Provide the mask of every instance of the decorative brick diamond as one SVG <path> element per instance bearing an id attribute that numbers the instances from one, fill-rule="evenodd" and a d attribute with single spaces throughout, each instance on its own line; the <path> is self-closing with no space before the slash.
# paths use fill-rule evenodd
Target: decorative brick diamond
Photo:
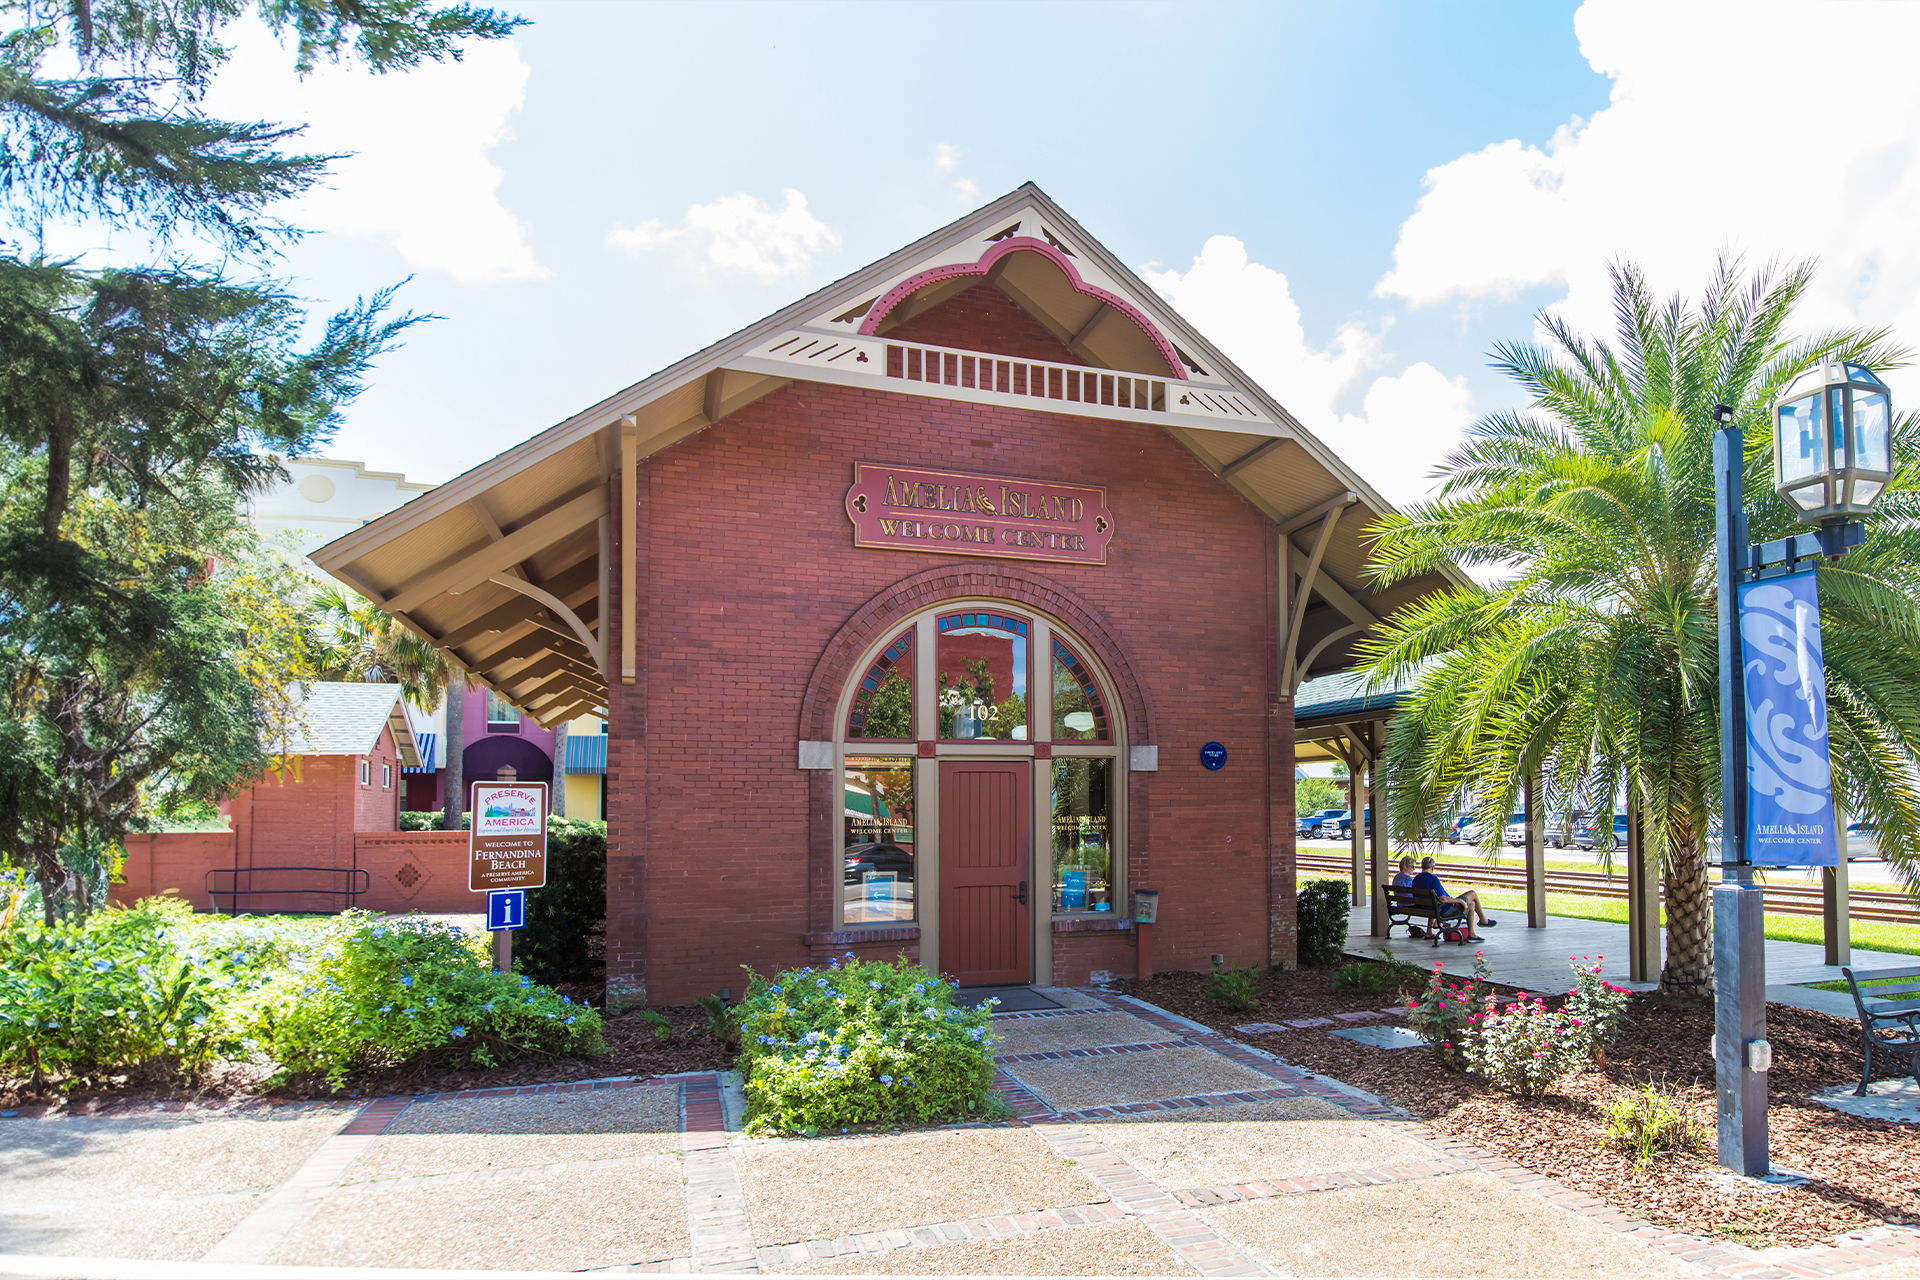
<path id="1" fill-rule="evenodd" d="M 411 861 L 403 864 L 394 874 L 394 879 L 405 889 L 410 891 L 416 888 L 424 878 L 420 870 Z"/>

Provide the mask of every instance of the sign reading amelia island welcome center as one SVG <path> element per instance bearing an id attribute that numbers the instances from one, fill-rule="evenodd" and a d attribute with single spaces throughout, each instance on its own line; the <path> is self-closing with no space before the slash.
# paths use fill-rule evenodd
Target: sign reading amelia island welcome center
<path id="1" fill-rule="evenodd" d="M 470 890 L 474 892 L 542 888 L 546 882 L 546 833 L 547 783 L 494 783 L 476 782 L 471 786 Z"/>
<path id="2" fill-rule="evenodd" d="M 855 546 L 961 555 L 1104 565 L 1114 522 L 1102 487 L 857 462 L 853 484 L 846 497 L 846 509 L 855 530 Z"/>

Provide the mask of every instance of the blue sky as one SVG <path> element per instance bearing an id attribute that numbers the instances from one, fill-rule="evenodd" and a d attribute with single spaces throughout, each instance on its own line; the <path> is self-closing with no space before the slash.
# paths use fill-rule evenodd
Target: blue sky
<path id="1" fill-rule="evenodd" d="M 537 4 L 518 7 L 534 23 L 509 42 L 476 48 L 463 64 L 380 78 L 341 68 L 296 83 L 286 54 L 254 34 L 210 103 L 215 110 L 308 122 L 313 146 L 356 153 L 291 218 L 320 231 L 277 264 L 310 296 L 333 305 L 411 274 L 405 305 L 444 316 L 387 359 L 329 453 L 432 482 L 450 477 L 636 379 L 1030 180 L 1035 181 L 1389 495 L 1408 501 L 1469 421 L 1514 399 L 1484 362 L 1493 342 L 1529 336 L 1535 311 L 1557 306 L 1579 324 L 1605 325 L 1604 265 L 1617 256 L 1645 262 L 1658 288 L 1697 291 L 1717 251 L 1820 259 L 1824 274 L 1808 315 L 1820 323 L 1886 322 L 1920 334 L 1919 95 L 1900 60 L 1916 33 L 1913 7 L 1850 5 L 1848 28 L 1795 4 L 1344 3 Z M 1743 71 L 1789 46 L 1815 56 L 1825 40 L 1850 67 L 1848 92 L 1782 106 L 1778 87 Z M 1835 181 L 1782 200 L 1778 156 L 1812 144 L 1833 158 Z"/>

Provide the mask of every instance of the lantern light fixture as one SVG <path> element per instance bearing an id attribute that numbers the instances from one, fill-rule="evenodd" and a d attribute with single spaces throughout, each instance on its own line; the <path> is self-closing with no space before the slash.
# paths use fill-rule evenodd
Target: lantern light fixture
<path id="1" fill-rule="evenodd" d="M 1865 365 L 1831 359 L 1808 370 L 1796 378 L 1774 410 L 1775 489 L 1805 523 L 1827 523 L 1867 514 L 1892 477 L 1890 393 L 1885 383 Z"/>

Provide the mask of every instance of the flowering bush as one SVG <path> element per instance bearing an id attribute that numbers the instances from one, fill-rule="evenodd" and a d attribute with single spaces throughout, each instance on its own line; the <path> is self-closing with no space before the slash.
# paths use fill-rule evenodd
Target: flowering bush
<path id="1" fill-rule="evenodd" d="M 1443 971 L 1442 962 L 1434 963 L 1425 992 L 1408 1002 L 1407 1024 L 1424 1039 L 1444 1064 L 1456 1068 L 1464 1065 L 1465 1042 L 1478 1008 L 1487 995 L 1491 972 L 1481 952 L 1475 952 L 1473 979 L 1469 982 L 1450 979 Z"/>
<path id="2" fill-rule="evenodd" d="M 1483 1010 L 1473 1016 L 1463 1054 L 1468 1067 L 1496 1086 L 1528 1097 L 1543 1094 L 1564 1076 L 1600 1055 L 1618 1032 L 1627 1015 L 1627 992 L 1599 979 L 1599 960 L 1588 963 L 1569 959 L 1577 980 L 1560 1009 L 1548 1010 L 1543 999 L 1517 1002 L 1502 1011 L 1495 996 L 1485 996 Z"/>
<path id="3" fill-rule="evenodd" d="M 1465 1065 L 1497 1087 L 1525 1096 L 1538 1096 L 1587 1059 L 1590 1053 L 1584 1027 L 1563 1009 L 1547 1010 L 1543 1000 L 1519 1001 L 1500 1012 L 1496 997 L 1487 996 L 1483 1012 L 1477 1015 L 1464 1044 Z"/>
<path id="4" fill-rule="evenodd" d="M 492 973 L 487 936 L 420 919 L 388 919 L 350 911 L 320 924 L 303 953 L 296 954 L 248 1000 L 243 1029 L 286 1077 L 317 1074 L 339 1089 L 350 1071 L 422 1060 L 450 1066 L 487 1066 L 525 1056 L 552 1057 L 604 1053 L 599 1013 L 521 975 Z"/>
<path id="5" fill-rule="evenodd" d="M 96 911 L 83 924 L 11 929 L 0 935 L 0 1071 L 71 1081 L 132 1070 L 192 1078 L 218 1059 L 269 1058 L 281 1077 L 316 1073 L 338 1088 L 350 1070 L 416 1059 L 482 1065 L 530 1054 L 552 1055 L 603 1052 L 598 1013 L 518 977 L 491 974 L 484 940 L 440 924 L 351 913 L 325 920 L 195 916 L 185 902 L 155 897 L 133 908 Z"/>
<path id="6" fill-rule="evenodd" d="M 1568 992 L 1563 1008 L 1585 1028 L 1590 1056 L 1603 1063 L 1605 1051 L 1612 1043 L 1627 1020 L 1630 996 L 1626 990 L 1606 982 L 1599 977 L 1602 957 L 1594 957 L 1589 963 L 1584 956 L 1580 962 L 1569 961 L 1576 976 L 1575 986 Z"/>
<path id="7" fill-rule="evenodd" d="M 95 911 L 82 926 L 63 922 L 50 928 L 18 927 L 0 933 L 0 1070 L 27 1073 L 37 1085 L 49 1077 L 73 1079 L 131 1070 L 191 1077 L 237 1043 L 219 1000 L 223 988 L 232 988 L 239 965 L 221 951 L 190 940 L 192 914 L 185 902 L 154 898 L 136 908 Z"/>
<path id="8" fill-rule="evenodd" d="M 749 1120 L 754 1127 L 797 1131 L 810 1136 L 823 1129 L 862 1123 L 933 1123 L 981 1116 L 993 1109 L 991 1039 L 988 1010 L 957 1005 L 955 988 L 913 963 L 857 960 L 851 953 L 827 966 L 784 971 L 769 981 L 754 973 L 738 1013 Z"/>

